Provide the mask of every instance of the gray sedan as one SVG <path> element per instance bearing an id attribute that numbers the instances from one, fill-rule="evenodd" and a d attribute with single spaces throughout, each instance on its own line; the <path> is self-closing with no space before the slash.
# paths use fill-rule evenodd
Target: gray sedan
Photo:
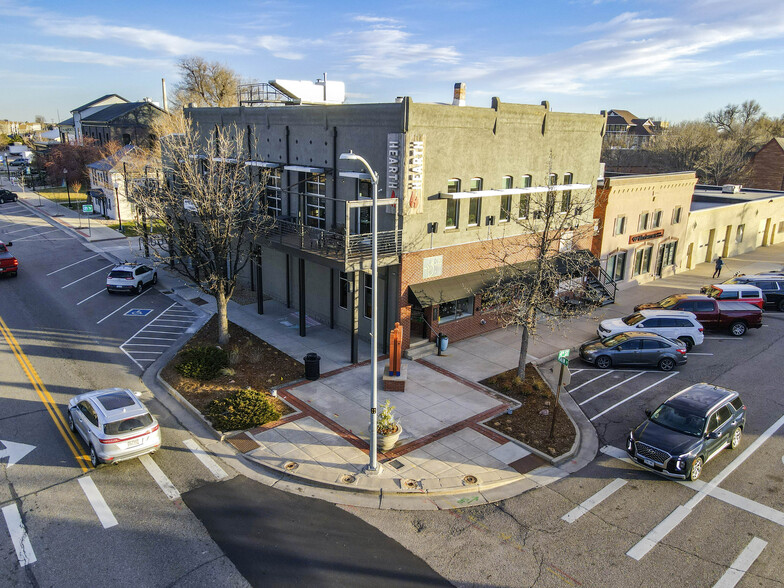
<path id="1" fill-rule="evenodd" d="M 603 339 L 589 342 L 582 345 L 579 352 L 582 360 L 601 369 L 631 365 L 642 365 L 657 366 L 663 371 L 670 371 L 677 365 L 685 364 L 687 360 L 686 345 L 678 340 L 673 340 L 653 333 L 643 332 L 625 332 Z"/>

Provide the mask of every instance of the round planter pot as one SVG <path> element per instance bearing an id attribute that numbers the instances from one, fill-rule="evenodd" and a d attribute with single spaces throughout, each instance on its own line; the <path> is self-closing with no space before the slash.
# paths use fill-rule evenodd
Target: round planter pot
<path id="1" fill-rule="evenodd" d="M 378 451 L 383 452 L 391 450 L 395 445 L 397 443 L 402 432 L 402 426 L 398 423 L 398 429 L 394 434 L 384 435 L 379 433 L 377 438 L 378 442 Z"/>

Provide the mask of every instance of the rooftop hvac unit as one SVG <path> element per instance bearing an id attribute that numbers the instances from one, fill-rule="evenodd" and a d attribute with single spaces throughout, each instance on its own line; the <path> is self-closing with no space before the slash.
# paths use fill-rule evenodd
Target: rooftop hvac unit
<path id="1" fill-rule="evenodd" d="M 727 184 L 722 186 L 722 193 L 737 193 L 741 192 L 742 188 L 742 185 L 731 184 Z"/>

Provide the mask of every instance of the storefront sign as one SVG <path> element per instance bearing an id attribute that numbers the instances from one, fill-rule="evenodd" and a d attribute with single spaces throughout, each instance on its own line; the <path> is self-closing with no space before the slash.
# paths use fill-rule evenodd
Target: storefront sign
<path id="1" fill-rule="evenodd" d="M 663 229 L 659 229 L 657 230 L 638 234 L 630 236 L 629 241 L 630 244 L 638 243 L 644 241 L 661 237 L 665 234 Z"/>
<path id="2" fill-rule="evenodd" d="M 398 133 L 389 133 L 387 137 L 387 163 L 386 186 L 386 198 L 397 198 L 401 193 L 400 189 L 403 169 L 402 160 L 402 155 L 403 135 Z"/>
<path id="3" fill-rule="evenodd" d="M 404 192 L 403 214 L 406 215 L 422 213 L 424 208 L 423 197 L 424 167 L 425 144 L 424 135 L 408 135 L 406 139 L 405 194 Z"/>
<path id="4" fill-rule="evenodd" d="M 424 258 L 423 261 L 423 279 L 441 276 L 443 271 L 443 255 Z"/>

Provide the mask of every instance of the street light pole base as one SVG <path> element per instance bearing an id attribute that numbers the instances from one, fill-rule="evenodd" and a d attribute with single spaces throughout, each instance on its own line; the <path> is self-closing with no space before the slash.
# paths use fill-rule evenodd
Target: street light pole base
<path id="1" fill-rule="evenodd" d="M 373 468 L 369 465 L 365 466 L 364 470 L 363 471 L 366 475 L 371 476 L 378 476 L 382 471 L 383 467 L 380 463 L 374 468 Z"/>

